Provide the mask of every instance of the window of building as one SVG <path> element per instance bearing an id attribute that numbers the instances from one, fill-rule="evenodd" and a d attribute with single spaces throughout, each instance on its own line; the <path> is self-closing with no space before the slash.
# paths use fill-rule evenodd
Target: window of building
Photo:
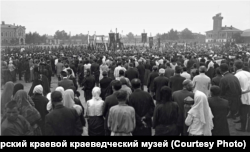
<path id="1" fill-rule="evenodd" d="M 3 32 L 1 32 L 1 36 L 3 36 Z"/>

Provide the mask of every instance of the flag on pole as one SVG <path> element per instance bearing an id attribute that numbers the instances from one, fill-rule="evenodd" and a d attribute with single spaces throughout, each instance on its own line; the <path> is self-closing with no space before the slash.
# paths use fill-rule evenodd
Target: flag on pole
<path id="1" fill-rule="evenodd" d="M 89 46 L 89 30 L 88 32 L 88 37 L 87 42 Z"/>

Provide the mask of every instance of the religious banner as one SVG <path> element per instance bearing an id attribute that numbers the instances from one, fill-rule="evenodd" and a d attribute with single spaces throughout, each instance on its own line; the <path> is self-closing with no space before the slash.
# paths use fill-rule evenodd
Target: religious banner
<path id="1" fill-rule="evenodd" d="M 110 43 L 114 43 L 115 41 L 115 33 L 109 33 L 109 37 Z"/>
<path id="2" fill-rule="evenodd" d="M 161 42 L 159 37 L 158 40 L 158 49 L 161 45 Z"/>
<path id="3" fill-rule="evenodd" d="M 147 33 L 143 33 L 141 34 L 142 38 L 142 43 L 146 43 L 147 41 Z"/>
<path id="4" fill-rule="evenodd" d="M 153 44 L 153 37 L 149 37 L 149 47 L 152 48 Z"/>

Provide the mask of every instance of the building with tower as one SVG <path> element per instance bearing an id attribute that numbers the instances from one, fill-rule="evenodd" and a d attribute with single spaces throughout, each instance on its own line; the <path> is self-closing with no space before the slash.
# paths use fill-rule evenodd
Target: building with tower
<path id="1" fill-rule="evenodd" d="M 231 25 L 232 26 L 224 26 L 223 28 L 222 24 L 223 16 L 222 18 L 221 13 L 217 14 L 213 18 L 213 30 L 207 31 L 206 34 L 206 42 L 209 43 L 209 42 L 214 43 L 219 42 L 217 43 L 234 42 L 235 40 L 233 35 L 239 33 L 240 33 L 241 35 L 242 31 L 236 28 Z"/>

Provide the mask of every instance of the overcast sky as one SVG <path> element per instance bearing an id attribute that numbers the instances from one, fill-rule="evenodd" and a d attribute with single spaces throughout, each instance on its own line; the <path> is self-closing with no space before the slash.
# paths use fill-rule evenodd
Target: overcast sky
<path id="1" fill-rule="evenodd" d="M 126 1 L 108 1 L 104 0 L 96 1 L 88 1 L 84 0 L 80 1 L 20 1 L 11 1 L 1 1 L 1 21 L 5 21 L 5 24 L 12 24 L 21 25 L 26 27 L 26 33 L 31 32 L 37 32 L 40 34 L 54 35 L 56 30 L 64 30 L 72 35 L 83 33 L 84 34 L 90 33 L 92 35 L 96 30 L 96 34 L 101 34 L 108 35 L 111 29 L 114 33 L 116 27 L 120 33 L 126 34 L 130 32 L 139 35 L 145 30 L 149 37 L 151 32 L 153 36 L 159 33 L 166 33 L 172 28 L 178 31 L 188 28 L 193 32 L 205 34 L 206 31 L 212 30 L 213 26 L 213 22 L 212 17 L 221 12 L 223 18 L 222 25 L 233 26 L 241 30 L 250 29 L 250 1 L 191 1 L 187 0 L 179 1 L 141 1 L 143 0 L 133 1 L 128 0 Z"/>

